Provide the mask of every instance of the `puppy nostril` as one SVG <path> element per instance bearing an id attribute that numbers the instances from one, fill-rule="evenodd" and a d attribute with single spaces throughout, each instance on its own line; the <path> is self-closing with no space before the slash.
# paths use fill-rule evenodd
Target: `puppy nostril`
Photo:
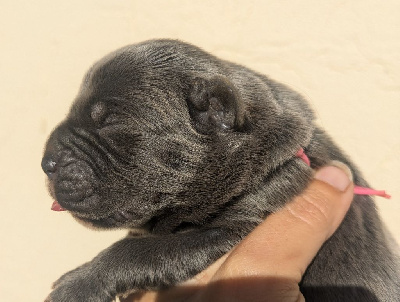
<path id="1" fill-rule="evenodd" d="M 54 160 L 50 158 L 45 157 L 42 159 L 41 166 L 42 168 L 45 173 L 49 176 L 50 176 L 55 173 L 57 169 L 57 165 L 55 161 Z"/>

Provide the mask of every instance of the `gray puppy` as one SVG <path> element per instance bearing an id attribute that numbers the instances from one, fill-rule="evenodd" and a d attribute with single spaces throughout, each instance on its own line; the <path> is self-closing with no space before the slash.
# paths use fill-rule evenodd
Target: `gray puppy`
<path id="1" fill-rule="evenodd" d="M 130 290 L 166 288 L 194 276 L 227 252 L 271 213 L 276 211 L 306 187 L 311 178 L 312 170 L 337 159 L 351 167 L 356 185 L 368 186 L 355 167 L 322 130 L 313 123 L 314 115 L 304 99 L 289 88 L 242 66 L 221 60 L 191 45 L 171 40 L 153 40 L 119 49 L 104 58 L 89 70 L 67 117 L 52 133 L 47 143 L 42 166 L 48 176 L 51 195 L 57 200 L 52 206 L 57 210 L 66 209 L 81 222 L 96 228 L 127 228 L 129 235 L 103 251 L 91 261 L 64 275 L 56 283 L 47 301 L 111 301 L 118 295 Z M 356 196 L 347 216 L 337 231 L 323 246 L 307 270 L 299 287 L 308 301 L 400 301 L 399 265 L 391 240 L 378 216 L 373 200 L 367 196 Z M 303 147 L 311 160 L 311 168 L 294 155 Z"/>

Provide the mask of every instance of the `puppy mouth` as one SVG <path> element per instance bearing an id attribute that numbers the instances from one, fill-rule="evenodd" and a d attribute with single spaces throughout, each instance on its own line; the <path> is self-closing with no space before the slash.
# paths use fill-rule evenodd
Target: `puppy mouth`
<path id="1" fill-rule="evenodd" d="M 121 228 L 140 227 L 146 223 L 144 215 L 128 209 L 116 208 L 108 208 L 107 203 L 103 201 L 98 189 L 99 185 L 93 175 L 93 171 L 84 163 L 80 162 L 75 162 L 67 165 L 59 165 L 57 174 L 47 178 L 47 183 L 49 192 L 53 199 L 51 210 L 58 212 L 67 211 L 76 219 L 80 222 L 89 227 L 96 228 Z"/>
<path id="2" fill-rule="evenodd" d="M 132 222 L 138 221 L 134 219 L 139 217 L 135 214 L 128 210 L 118 210 L 105 217 L 99 218 L 94 218 L 90 217 L 86 214 L 74 211 L 70 211 L 73 216 L 77 219 L 81 221 L 90 225 L 102 228 L 123 227 L 121 226 L 130 225 L 134 223 Z M 66 211 L 68 210 L 63 207 L 55 200 L 52 205 L 51 210 L 57 212 Z"/>
<path id="3" fill-rule="evenodd" d="M 115 210 L 106 216 L 102 217 L 97 217 L 93 210 L 88 212 L 88 208 L 95 208 L 99 201 L 94 194 L 82 199 L 81 202 L 66 202 L 62 197 L 60 201 L 56 196 L 53 182 L 49 182 L 49 191 L 54 200 L 51 207 L 51 210 L 57 212 L 68 211 L 78 220 L 89 226 L 101 228 L 115 228 L 127 226 L 136 226 L 141 224 L 141 216 L 129 210 L 121 209 Z M 92 205 L 82 205 L 83 200 L 90 203 Z"/>

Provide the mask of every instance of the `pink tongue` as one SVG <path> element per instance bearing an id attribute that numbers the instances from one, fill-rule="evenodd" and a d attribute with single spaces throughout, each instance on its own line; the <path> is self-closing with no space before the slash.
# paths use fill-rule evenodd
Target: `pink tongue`
<path id="1" fill-rule="evenodd" d="M 65 211 L 65 209 L 61 207 L 61 205 L 56 201 L 54 201 L 52 205 L 51 210 L 56 211 Z"/>

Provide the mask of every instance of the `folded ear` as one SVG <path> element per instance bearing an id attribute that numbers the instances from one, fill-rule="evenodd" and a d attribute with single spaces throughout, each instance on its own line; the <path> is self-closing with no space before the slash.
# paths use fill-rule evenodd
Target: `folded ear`
<path id="1" fill-rule="evenodd" d="M 219 131 L 234 130 L 239 130 L 242 128 L 244 121 L 244 105 L 237 90 L 229 80 L 220 76 L 217 76 L 209 79 L 201 78 L 195 78 L 193 83 L 188 101 L 189 112 L 193 122 L 193 124 L 197 131 L 203 134 L 206 134 Z"/>

